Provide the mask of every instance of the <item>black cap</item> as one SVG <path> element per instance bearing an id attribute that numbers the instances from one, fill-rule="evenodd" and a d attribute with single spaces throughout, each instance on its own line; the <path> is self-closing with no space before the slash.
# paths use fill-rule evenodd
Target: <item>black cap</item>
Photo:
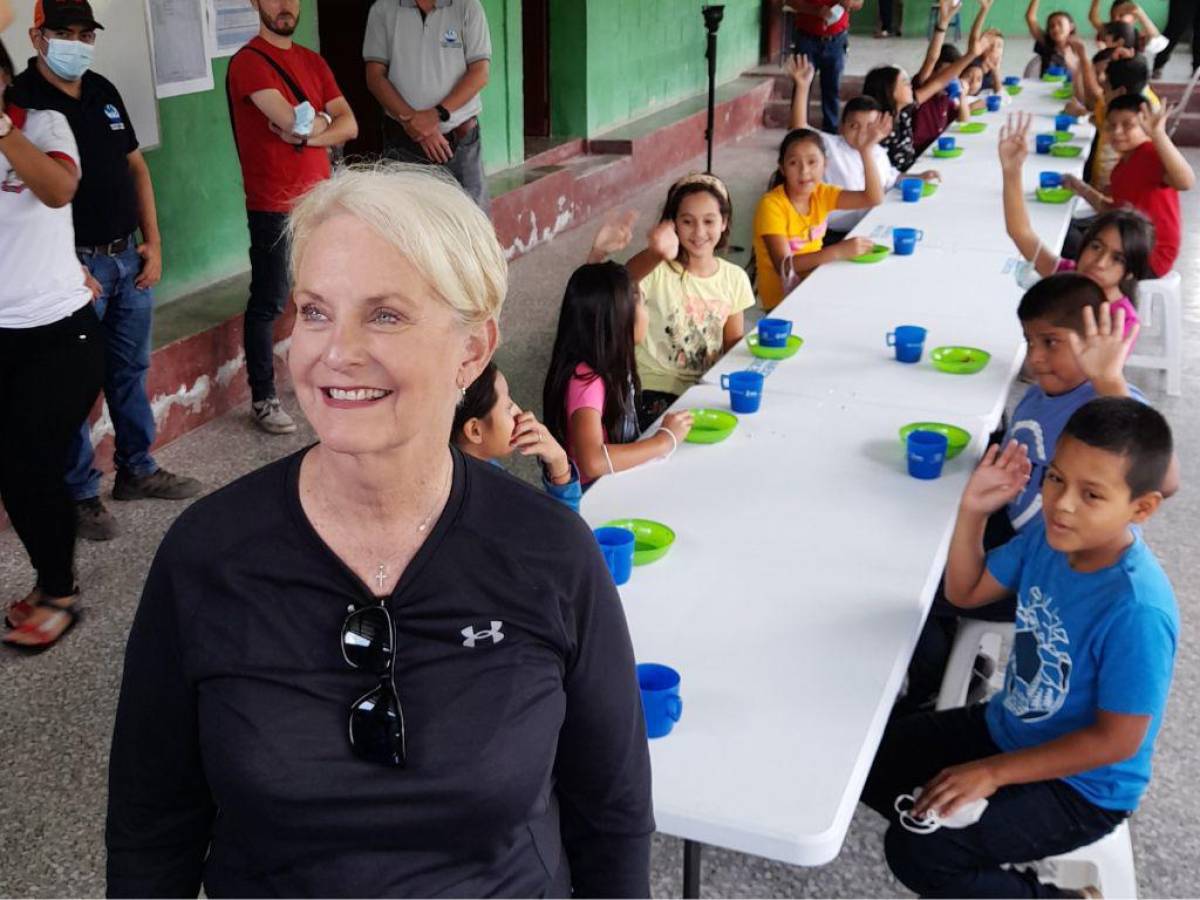
<path id="1" fill-rule="evenodd" d="M 91 29 L 103 30 L 103 26 L 96 20 L 90 4 L 85 0 L 37 0 L 34 10 L 34 28 L 62 29 L 73 25 L 84 25 Z"/>

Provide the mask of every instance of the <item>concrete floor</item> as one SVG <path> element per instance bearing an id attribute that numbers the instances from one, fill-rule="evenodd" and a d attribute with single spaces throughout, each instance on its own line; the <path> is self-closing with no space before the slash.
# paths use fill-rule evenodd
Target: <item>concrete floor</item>
<path id="1" fill-rule="evenodd" d="M 81 625 L 50 653 L 30 658 L 0 650 L 0 896 L 100 896 L 104 890 L 103 829 L 107 756 L 125 638 L 154 549 L 182 505 L 153 501 L 111 504 L 126 533 L 108 545 L 81 544 L 78 557 L 87 615 Z M 1200 478 L 1200 412 L 1162 397 L 1157 376 L 1133 376 L 1172 421 L 1182 457 L 1184 488 L 1151 524 L 1147 534 L 1174 583 L 1182 609 L 1183 627 L 1173 695 L 1159 746 L 1154 784 L 1132 825 L 1143 896 L 1193 896 L 1199 893 L 1200 818 L 1194 798 L 1200 793 L 1200 773 L 1194 763 L 1200 730 L 1200 575 L 1193 562 L 1198 545 L 1194 533 L 1200 505 L 1194 487 Z M 707 847 L 704 859 L 704 896 L 782 897 L 789 896 L 886 897 L 906 894 L 887 872 L 880 853 L 881 824 L 870 811 L 859 810 L 838 860 L 818 869 L 802 869 Z M 511 289 L 502 320 L 504 344 L 498 356 L 518 402 L 537 408 L 562 290 L 571 271 L 584 259 L 596 223 L 566 233 L 513 263 Z M 192 433 L 157 455 L 164 466 L 199 477 L 212 489 L 312 441 L 308 428 L 291 437 L 268 438 L 255 431 L 243 409 Z M 717 153 L 717 171 L 727 178 L 736 201 L 734 243 L 747 248 L 752 208 L 772 167 L 779 132 L 761 132 Z M 1184 275 L 1188 366 L 1183 390 L 1194 399 L 1200 389 L 1200 191 L 1185 197 L 1185 247 L 1179 265 Z M 654 845 L 653 889 L 657 897 L 679 896 L 682 850 L 678 840 L 659 836 Z M 0 534 L 0 598 L 22 593 L 30 582 L 26 557 L 11 530 Z M 670 182 L 684 170 L 701 168 L 697 161 L 639 193 L 640 230 L 650 226 Z M 1192 164 L 1200 168 L 1200 152 L 1188 151 Z"/>

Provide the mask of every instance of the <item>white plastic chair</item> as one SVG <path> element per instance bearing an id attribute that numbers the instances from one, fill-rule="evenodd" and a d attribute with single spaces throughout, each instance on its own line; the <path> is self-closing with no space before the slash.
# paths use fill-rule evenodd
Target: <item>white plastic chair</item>
<path id="1" fill-rule="evenodd" d="M 936 703 L 937 711 L 965 706 L 975 668 L 976 657 L 982 653 L 992 657 L 995 663 L 995 672 L 1001 682 L 992 681 L 997 690 L 1002 682 L 1004 667 L 1013 642 L 1014 626 L 1013 622 L 995 622 L 966 618 L 959 618 L 957 632 Z"/>
<path id="2" fill-rule="evenodd" d="M 1041 58 L 1035 55 L 1027 64 L 1023 72 L 1024 79 L 1039 79 L 1041 71 Z"/>
<path id="3" fill-rule="evenodd" d="M 1180 396 L 1182 392 L 1182 330 L 1183 326 L 1181 284 L 1179 272 L 1171 271 L 1164 278 L 1141 281 L 1138 290 L 1139 318 L 1143 327 L 1137 345 L 1140 351 L 1129 355 L 1126 366 L 1161 370 L 1165 372 L 1166 392 L 1172 396 Z M 1159 340 L 1160 352 L 1145 352 L 1144 345 L 1148 337 Z M 1161 316 L 1159 327 L 1153 328 L 1156 315 Z"/>

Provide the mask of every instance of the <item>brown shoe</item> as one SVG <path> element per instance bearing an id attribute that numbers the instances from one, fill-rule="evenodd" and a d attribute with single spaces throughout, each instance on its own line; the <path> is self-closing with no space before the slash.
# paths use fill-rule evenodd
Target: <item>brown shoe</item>
<path id="1" fill-rule="evenodd" d="M 112 540 L 119 535 L 119 526 L 112 514 L 104 505 L 98 496 L 76 502 L 76 520 L 77 536 L 90 541 L 101 542 Z"/>
<path id="2" fill-rule="evenodd" d="M 202 491 L 202 485 L 197 479 L 174 474 L 162 468 L 148 475 L 138 476 L 123 470 L 118 470 L 113 490 L 113 499 L 121 501 L 148 499 L 182 500 L 194 497 Z"/>

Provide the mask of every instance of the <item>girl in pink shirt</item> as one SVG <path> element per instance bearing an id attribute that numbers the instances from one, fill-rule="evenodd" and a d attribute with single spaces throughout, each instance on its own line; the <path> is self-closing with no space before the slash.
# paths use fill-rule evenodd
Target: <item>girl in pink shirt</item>
<path id="1" fill-rule="evenodd" d="M 670 455 L 691 429 L 692 419 L 690 412 L 668 413 L 652 436 L 638 441 L 636 399 L 641 390 L 635 362 L 635 345 L 646 337 L 648 318 L 640 292 L 625 267 L 612 262 L 583 265 L 572 276 L 565 291 L 550 366 L 544 386 L 543 409 L 545 423 L 578 468 L 583 483 Z"/>

